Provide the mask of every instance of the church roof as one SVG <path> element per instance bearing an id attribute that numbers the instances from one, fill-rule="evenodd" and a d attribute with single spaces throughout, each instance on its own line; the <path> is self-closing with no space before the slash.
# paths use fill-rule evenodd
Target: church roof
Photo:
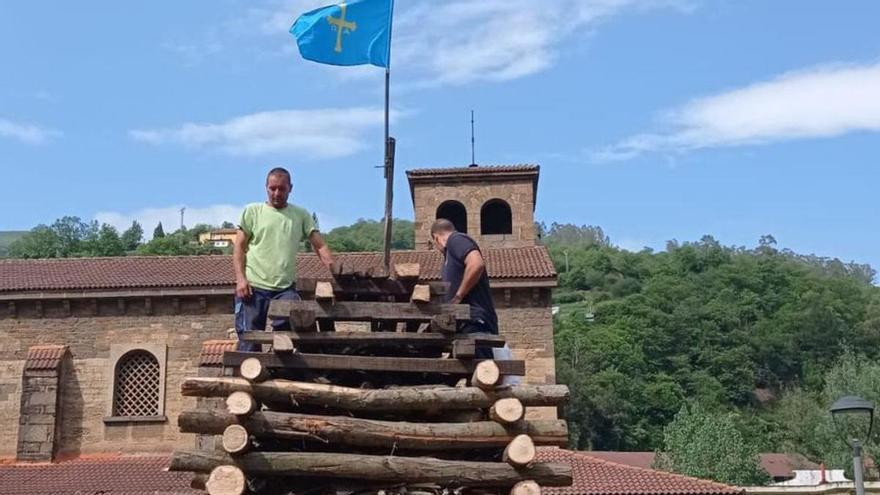
<path id="1" fill-rule="evenodd" d="M 208 256 L 144 256 L 44 259 L 33 260 L 21 259 L 0 259 L 0 293 L 39 291 L 126 290 L 138 289 L 207 288 L 229 290 L 235 284 L 231 256 L 225 255 Z M 545 246 L 513 248 L 488 248 L 484 250 L 489 275 L 492 280 L 538 280 L 555 283 L 556 271 Z M 441 256 L 437 251 L 393 251 L 391 263 L 414 262 L 421 264 L 422 279 L 437 281 L 440 277 Z M 299 276 L 305 278 L 330 278 L 330 274 L 314 254 L 301 254 L 297 261 Z M 364 253 L 335 253 L 334 256 L 346 266 L 365 267 L 382 265 L 382 253 L 368 252 Z"/>

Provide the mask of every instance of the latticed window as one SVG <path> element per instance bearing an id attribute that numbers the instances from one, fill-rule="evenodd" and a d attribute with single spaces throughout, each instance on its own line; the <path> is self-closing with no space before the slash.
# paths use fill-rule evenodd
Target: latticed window
<path id="1" fill-rule="evenodd" d="M 160 373 L 160 365 L 155 356 L 149 352 L 141 350 L 137 350 L 125 354 L 116 364 L 113 407 L 113 415 L 127 417 L 146 417 L 159 415 Z"/>

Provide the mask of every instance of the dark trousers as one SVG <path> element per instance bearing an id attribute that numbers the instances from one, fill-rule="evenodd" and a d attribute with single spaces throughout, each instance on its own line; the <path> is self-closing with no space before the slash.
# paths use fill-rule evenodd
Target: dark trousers
<path id="1" fill-rule="evenodd" d="M 293 287 L 281 290 L 268 290 L 252 287 L 252 296 L 245 300 L 235 297 L 235 327 L 239 338 L 238 351 L 258 352 L 262 350 L 260 344 L 242 341 L 241 338 L 242 334 L 253 330 L 265 330 L 270 302 L 274 300 L 302 300 Z M 274 331 L 287 331 L 291 330 L 289 319 L 279 319 L 273 318 L 271 324 Z"/>
<path id="2" fill-rule="evenodd" d="M 463 322 L 459 324 L 457 333 L 462 334 L 483 333 L 497 335 L 498 331 L 482 320 L 478 319 L 474 319 Z M 483 346 L 477 346 L 475 350 L 475 359 L 493 359 L 493 352 L 491 347 Z"/>

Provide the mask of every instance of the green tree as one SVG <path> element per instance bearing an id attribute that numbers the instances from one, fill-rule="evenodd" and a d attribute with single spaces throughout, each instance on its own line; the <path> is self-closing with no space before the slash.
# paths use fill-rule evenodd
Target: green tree
<path id="1" fill-rule="evenodd" d="M 55 258 L 64 256 L 63 244 L 62 241 L 55 230 L 45 225 L 38 225 L 28 233 L 10 243 L 8 250 L 8 256 L 14 258 Z"/>
<path id="2" fill-rule="evenodd" d="M 153 238 L 161 238 L 165 237 L 165 233 L 161 222 L 159 222 L 153 232 Z"/>
<path id="3" fill-rule="evenodd" d="M 126 251 L 134 251 L 143 241 L 143 236 L 144 232 L 140 223 L 134 220 L 131 226 L 122 233 L 120 237 Z"/>
<path id="4" fill-rule="evenodd" d="M 235 228 L 235 224 L 231 222 L 227 221 L 223 221 L 221 225 L 221 228 L 226 229 L 233 229 Z"/>
<path id="5" fill-rule="evenodd" d="M 338 227 L 326 234 L 325 239 L 332 251 L 339 252 L 380 251 L 384 248 L 384 225 L 382 221 L 360 219 L 350 226 Z M 392 225 L 392 249 L 414 249 L 414 234 L 413 223 L 406 220 L 394 219 Z"/>
<path id="6" fill-rule="evenodd" d="M 737 428 L 735 416 L 731 413 L 711 413 L 697 404 L 683 406 L 674 419 L 664 430 L 664 450 L 656 458 L 656 467 L 694 477 L 708 479 L 739 486 L 751 486 L 767 484 L 770 476 L 761 468 L 757 448 L 747 443 Z"/>
<path id="7" fill-rule="evenodd" d="M 126 251 L 125 247 L 116 229 L 108 224 L 103 224 L 94 231 L 98 222 L 94 222 L 90 227 L 86 236 L 80 243 L 81 250 L 77 254 L 81 256 L 91 257 L 98 256 L 123 256 Z"/>

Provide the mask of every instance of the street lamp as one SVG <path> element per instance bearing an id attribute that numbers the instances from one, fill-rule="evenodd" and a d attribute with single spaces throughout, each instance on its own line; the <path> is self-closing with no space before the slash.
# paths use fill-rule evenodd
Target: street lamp
<path id="1" fill-rule="evenodd" d="M 868 441 L 871 435 L 874 417 L 874 404 L 860 397 L 854 396 L 844 396 L 836 401 L 831 407 L 830 412 L 836 428 L 846 443 L 853 449 L 853 472 L 855 481 L 856 495 L 864 495 L 864 486 L 861 442 L 858 438 L 850 438 L 846 435 L 853 433 L 846 431 L 844 426 L 840 424 L 844 417 L 857 418 L 868 418 L 868 424 L 867 433 L 863 440 Z"/>

